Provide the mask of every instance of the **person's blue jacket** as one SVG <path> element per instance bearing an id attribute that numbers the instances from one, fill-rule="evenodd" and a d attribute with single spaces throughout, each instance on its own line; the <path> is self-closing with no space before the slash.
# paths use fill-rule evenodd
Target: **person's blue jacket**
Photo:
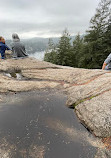
<path id="1" fill-rule="evenodd" d="M 1 42 L 0 43 L 0 48 L 1 58 L 4 59 L 5 57 L 5 50 L 10 50 L 10 48 L 5 44 Z"/>

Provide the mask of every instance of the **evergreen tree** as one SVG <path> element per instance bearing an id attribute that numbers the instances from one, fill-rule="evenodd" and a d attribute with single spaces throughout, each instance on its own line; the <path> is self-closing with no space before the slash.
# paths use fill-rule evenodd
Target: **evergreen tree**
<path id="1" fill-rule="evenodd" d="M 56 48 L 52 39 L 50 37 L 49 40 L 48 45 L 48 49 L 47 49 L 44 57 L 44 61 L 50 62 L 56 64 L 58 63 L 57 60 L 58 62 L 57 58 L 58 60 L 57 55 L 58 57 L 57 53 Z"/>
<path id="2" fill-rule="evenodd" d="M 94 17 L 92 18 L 90 22 L 91 24 L 89 31 L 86 32 L 88 33 L 85 37 L 85 42 L 87 42 L 87 44 L 85 49 L 87 50 L 86 55 L 87 56 L 83 59 L 86 61 L 86 57 L 87 57 L 87 62 L 86 62 L 87 66 L 85 67 L 90 68 L 101 68 L 102 64 L 104 60 L 108 54 L 109 52 L 107 50 L 107 43 L 105 42 L 107 37 L 106 36 L 106 31 L 108 31 L 108 23 L 109 19 L 111 12 L 110 14 L 110 9 L 111 1 L 109 0 L 101 0 L 97 9 L 96 8 L 96 13 Z"/>
<path id="3" fill-rule="evenodd" d="M 55 46 L 53 41 L 52 38 L 49 38 L 48 45 L 48 51 L 54 50 Z"/>
<path id="4" fill-rule="evenodd" d="M 73 52 L 72 56 L 73 54 L 72 61 L 73 59 L 72 63 L 73 61 L 73 67 L 79 67 L 80 60 L 83 55 L 82 52 L 83 54 L 83 37 L 82 39 L 79 33 L 78 33 L 73 42 Z"/>
<path id="5" fill-rule="evenodd" d="M 71 39 L 69 34 L 67 30 L 67 28 L 63 33 L 63 34 L 59 41 L 58 48 L 58 64 L 62 65 L 71 66 L 72 66 L 72 47 L 70 41 Z"/>
<path id="6" fill-rule="evenodd" d="M 105 37 L 104 44 L 108 47 L 104 47 L 107 49 L 105 49 L 105 53 L 106 55 L 110 53 L 111 53 L 111 16 L 108 22 L 108 26 L 107 29 L 105 33 Z"/>

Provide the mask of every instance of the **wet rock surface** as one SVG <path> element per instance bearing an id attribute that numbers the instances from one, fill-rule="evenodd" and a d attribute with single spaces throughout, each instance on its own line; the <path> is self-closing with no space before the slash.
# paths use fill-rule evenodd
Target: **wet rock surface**
<path id="1" fill-rule="evenodd" d="M 30 91 L 34 90 L 49 89 L 57 89 L 63 91 L 67 96 L 67 100 L 66 102 L 68 107 L 75 107 L 75 111 L 77 115 L 80 120 L 92 133 L 101 138 L 107 137 L 111 137 L 111 96 L 111 71 L 95 70 L 91 70 L 74 68 L 56 65 L 46 62 L 40 61 L 36 59 L 32 58 L 27 58 L 23 59 L 9 59 L 0 61 L 0 86 L 1 104 L 5 99 L 2 94 L 13 94 L 17 93 Z M 10 74 L 17 74 L 19 72 L 21 78 L 18 79 Z M 6 75 L 8 72 L 9 76 Z M 16 96 L 15 99 L 16 101 Z"/>
<path id="2" fill-rule="evenodd" d="M 70 157 L 81 158 L 93 158 L 95 155 L 98 149 L 102 147 L 101 142 L 90 134 L 78 121 L 73 111 L 69 109 L 65 106 L 66 99 L 67 99 L 65 95 L 60 92 L 52 90 L 45 90 L 43 91 L 38 91 L 23 93 L 16 94 L 8 96 L 4 103 L 0 105 L 0 157 L 3 158 L 58 158 L 62 157 L 66 158 Z"/>

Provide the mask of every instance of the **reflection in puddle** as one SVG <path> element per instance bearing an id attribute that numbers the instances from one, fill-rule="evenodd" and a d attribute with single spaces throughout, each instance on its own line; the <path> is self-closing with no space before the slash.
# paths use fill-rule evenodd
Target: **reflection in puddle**
<path id="1" fill-rule="evenodd" d="M 52 118 L 48 119 L 46 121 L 49 127 L 56 130 L 57 131 L 59 131 L 64 134 L 67 138 L 68 139 L 71 141 L 75 141 L 74 142 L 76 141 L 80 143 L 81 141 L 81 144 L 83 140 L 88 146 L 89 144 L 95 147 L 102 148 L 104 147 L 104 144 L 99 140 L 101 139 L 98 139 L 93 136 L 89 133 L 85 131 L 81 131 L 77 129 L 76 129 L 73 127 L 71 128 L 66 125 L 65 124 L 64 122 L 60 122 L 60 121 L 56 119 L 54 121 Z"/>
<path id="2" fill-rule="evenodd" d="M 17 73 L 14 72 L 10 73 L 6 73 L 5 75 L 11 78 L 15 78 L 19 80 L 23 78 L 22 77 L 21 73 Z"/>
<path id="3" fill-rule="evenodd" d="M 74 158 L 93 158 L 96 153 L 98 147 L 102 149 L 102 144 L 89 133 L 87 131 L 78 121 L 72 110 L 68 109 L 65 105 L 66 99 L 63 95 L 59 93 L 49 92 L 39 92 L 38 93 L 34 92 L 20 93 L 15 97 L 22 98 L 20 102 L 12 103 L 7 103 L 7 105 L 1 105 L 0 118 L 0 158 Z"/>

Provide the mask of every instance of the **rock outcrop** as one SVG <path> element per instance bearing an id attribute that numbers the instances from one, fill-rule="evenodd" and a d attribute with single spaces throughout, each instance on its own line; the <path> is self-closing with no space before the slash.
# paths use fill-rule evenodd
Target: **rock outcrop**
<path id="1" fill-rule="evenodd" d="M 97 136 L 100 137 L 107 137 L 111 136 L 111 72 L 109 71 L 97 70 L 91 70 L 74 68 L 55 65 L 47 62 L 40 61 L 36 59 L 32 58 L 26 58 L 24 59 L 13 59 L 1 60 L 0 63 L 0 91 L 2 95 L 2 93 L 15 92 L 27 91 L 34 90 L 44 88 L 56 88 L 61 89 L 66 92 L 68 97 L 67 102 L 67 106 L 71 107 L 75 107 L 76 114 L 84 125 Z M 11 74 L 12 73 L 20 73 L 22 79 L 18 79 L 13 77 L 9 77 L 8 78 L 7 73 Z"/>

